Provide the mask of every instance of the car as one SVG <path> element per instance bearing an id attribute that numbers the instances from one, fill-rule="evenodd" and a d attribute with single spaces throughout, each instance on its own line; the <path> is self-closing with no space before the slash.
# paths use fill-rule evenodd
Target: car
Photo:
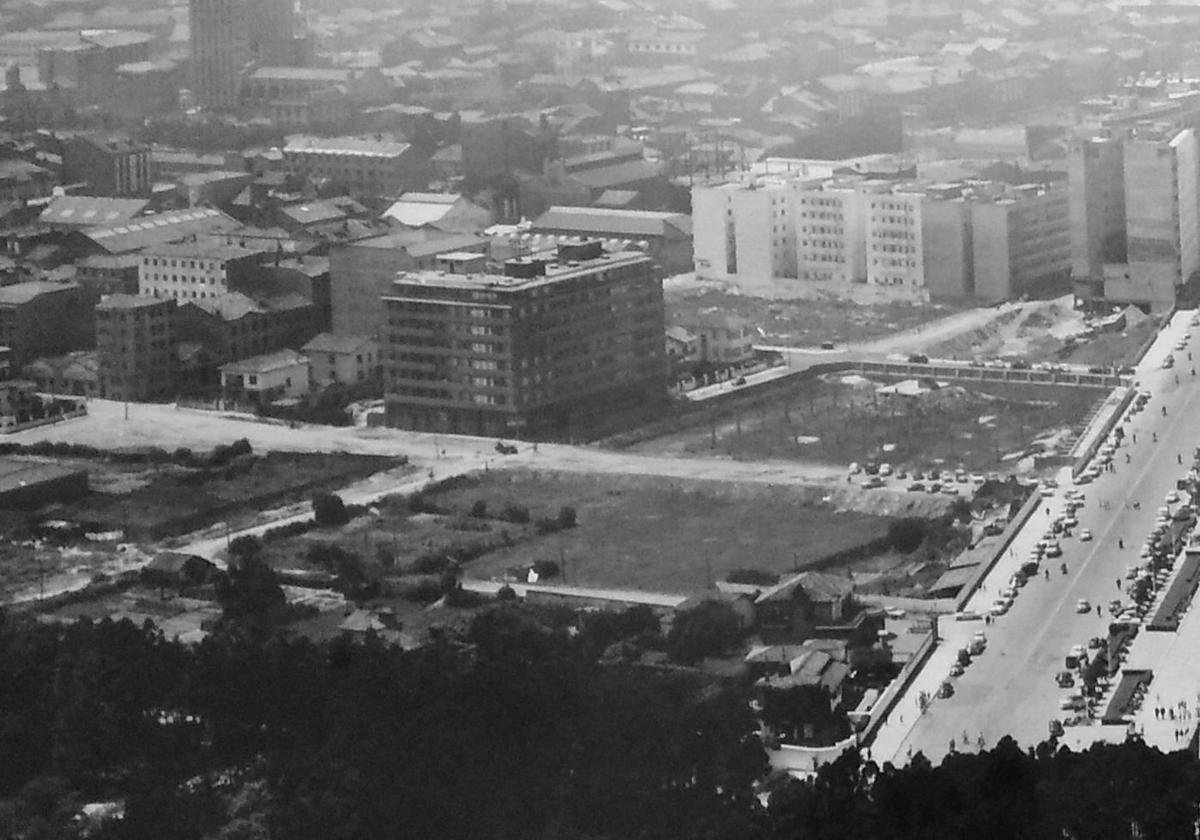
<path id="1" fill-rule="evenodd" d="M 507 455 L 516 454 L 518 450 L 517 446 L 503 442 L 505 441 L 498 441 L 495 446 L 495 451 L 500 454 Z"/>
<path id="2" fill-rule="evenodd" d="M 1070 529 L 1075 528 L 1079 523 L 1076 517 L 1070 515 L 1063 517 L 1062 522 L 1063 527 Z"/>
<path id="3" fill-rule="evenodd" d="M 903 480 L 908 478 L 908 474 L 907 471 L 901 468 L 895 470 L 894 475 L 895 478 Z"/>
<path id="4" fill-rule="evenodd" d="M 1169 504 L 1173 504 L 1178 502 L 1180 498 L 1178 494 L 1175 490 L 1172 490 L 1167 493 L 1165 497 L 1165 501 Z"/>
<path id="5" fill-rule="evenodd" d="M 974 473 L 970 475 L 970 482 L 976 486 L 981 486 L 985 483 L 986 479 L 984 475 L 979 473 Z"/>
<path id="6" fill-rule="evenodd" d="M 862 468 L 860 464 L 856 462 L 852 462 L 849 466 L 848 471 L 851 476 L 859 474 L 862 472 Z"/>
<path id="7" fill-rule="evenodd" d="M 1119 613 L 1122 609 L 1122 601 L 1115 599 L 1109 602 L 1108 606 L 1110 613 L 1115 614 Z"/>
<path id="8" fill-rule="evenodd" d="M 1076 613 L 1089 613 L 1092 609 L 1091 603 L 1086 599 L 1078 599 L 1076 606 Z"/>
<path id="9" fill-rule="evenodd" d="M 927 364 L 929 360 L 928 356 L 922 353 L 913 353 L 908 358 L 908 363 L 921 364 Z"/>
<path id="10" fill-rule="evenodd" d="M 954 613 L 954 619 L 957 621 L 982 620 L 982 616 L 977 612 L 973 610 L 963 610 Z"/>
<path id="11" fill-rule="evenodd" d="M 1078 537 L 1079 541 L 1088 542 L 1093 539 L 1093 535 L 1090 529 L 1084 528 L 1079 531 Z"/>
<path id="12" fill-rule="evenodd" d="M 1063 695 L 1060 699 L 1060 709 L 1065 710 L 1080 710 L 1084 708 L 1086 704 L 1082 695 L 1075 693 Z"/>
<path id="13" fill-rule="evenodd" d="M 1174 357 L 1169 355 L 1164 360 L 1162 364 L 1162 369 L 1170 369 L 1174 367 L 1175 362 Z"/>
<path id="14" fill-rule="evenodd" d="M 927 485 L 928 492 L 932 494 L 936 494 L 941 492 L 942 486 L 939 482 L 933 481 Z"/>
<path id="15" fill-rule="evenodd" d="M 958 471 L 955 475 L 955 481 L 960 484 L 965 484 L 969 482 L 969 477 L 966 473 L 962 471 Z"/>
<path id="16" fill-rule="evenodd" d="M 1046 550 L 1046 556 L 1050 558 L 1056 558 L 1062 556 L 1063 552 L 1061 546 L 1058 542 L 1054 542 L 1047 545 Z"/>
<path id="17" fill-rule="evenodd" d="M 1056 492 L 1055 488 L 1048 486 L 1042 486 L 1039 491 L 1041 496 L 1045 498 L 1053 497 Z"/>
<path id="18" fill-rule="evenodd" d="M 1069 671 L 1065 670 L 1057 673 L 1055 678 L 1057 683 L 1060 688 L 1067 688 L 1074 687 L 1075 683 L 1075 679 L 1073 674 Z"/>
<path id="19" fill-rule="evenodd" d="M 913 481 L 908 485 L 907 490 L 914 492 L 921 492 L 925 491 L 925 484 L 920 481 Z"/>
<path id="20" fill-rule="evenodd" d="M 1063 723 L 1057 719 L 1051 719 L 1049 722 L 1048 729 L 1050 737 L 1055 738 L 1062 737 L 1064 734 L 1064 730 Z"/>
<path id="21" fill-rule="evenodd" d="M 906 616 L 906 612 L 904 609 L 896 607 L 888 607 L 884 610 L 886 617 L 897 619 L 902 619 Z"/>
<path id="22" fill-rule="evenodd" d="M 954 685 L 948 681 L 943 681 L 939 687 L 936 696 L 939 698 L 944 699 L 953 696 L 954 692 Z"/>
<path id="23" fill-rule="evenodd" d="M 959 495 L 959 489 L 955 486 L 950 485 L 943 487 L 942 492 L 945 495 L 951 496 L 955 496 Z"/>
<path id="24" fill-rule="evenodd" d="M 1085 471 L 1074 478 L 1075 485 L 1085 485 L 1092 482 L 1094 476 L 1089 472 Z"/>
<path id="25" fill-rule="evenodd" d="M 1006 599 L 998 599 L 993 602 L 989 609 L 989 614 L 995 617 L 1002 616 L 1008 611 L 1012 604 Z"/>
<path id="26" fill-rule="evenodd" d="M 993 482 L 999 482 L 1002 480 L 999 472 L 988 472 L 986 477 L 988 481 Z"/>
<path id="27" fill-rule="evenodd" d="M 1011 362 L 1009 368 L 1015 370 L 1027 370 L 1031 367 L 1027 361 L 1018 359 Z"/>
<path id="28" fill-rule="evenodd" d="M 1085 646 L 1081 644 L 1078 644 L 1071 647 L 1070 654 L 1082 661 L 1086 661 L 1087 655 Z"/>
<path id="29" fill-rule="evenodd" d="M 733 383 L 734 387 L 746 385 L 746 378 L 743 376 L 739 376 Z"/>
<path id="30" fill-rule="evenodd" d="M 919 481 L 924 480 L 925 476 L 924 472 L 918 468 L 914 468 L 911 473 L 911 478 Z"/>
<path id="31" fill-rule="evenodd" d="M 880 464 L 878 474 L 883 477 L 891 476 L 893 472 L 893 467 L 887 462 Z"/>
<path id="32" fill-rule="evenodd" d="M 949 673 L 950 677 L 957 677 L 962 675 L 965 670 L 964 666 L 960 663 L 956 662 L 951 667 Z"/>
<path id="33" fill-rule="evenodd" d="M 820 345 L 821 349 L 826 350 L 831 350 L 835 349 L 835 342 L 826 340 L 828 341 L 822 341 Z"/>
<path id="34" fill-rule="evenodd" d="M 861 482 L 861 487 L 864 489 L 871 489 L 883 487 L 885 483 L 877 476 L 870 476 Z"/>
<path id="35" fill-rule="evenodd" d="M 1089 639 L 1087 646 L 1089 650 L 1098 650 L 1106 645 L 1106 640 L 1098 636 Z"/>
<path id="36" fill-rule="evenodd" d="M 874 462 L 868 462 L 863 465 L 864 472 L 870 475 L 878 475 L 879 471 L 879 465 Z"/>

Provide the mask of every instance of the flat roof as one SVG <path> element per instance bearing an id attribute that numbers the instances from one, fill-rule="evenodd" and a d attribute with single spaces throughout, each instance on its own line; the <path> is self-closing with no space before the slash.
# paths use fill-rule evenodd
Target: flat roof
<path id="1" fill-rule="evenodd" d="M 404 297 L 398 291 L 404 288 L 418 286 L 452 289 L 491 289 L 503 291 L 515 291 L 540 286 L 591 273 L 598 269 L 649 262 L 647 255 L 639 251 L 624 251 L 604 255 L 597 258 L 559 262 L 555 252 L 547 252 L 530 260 L 546 262 L 546 274 L 532 277 L 513 277 L 497 273 L 452 274 L 431 270 L 401 272 L 393 284 L 394 297 Z"/>
<path id="2" fill-rule="evenodd" d="M 377 140 L 372 138 L 348 137 L 322 138 L 305 136 L 291 138 L 283 148 L 284 153 L 301 154 L 322 154 L 373 157 L 398 157 L 410 148 L 410 144 L 389 140 Z"/>

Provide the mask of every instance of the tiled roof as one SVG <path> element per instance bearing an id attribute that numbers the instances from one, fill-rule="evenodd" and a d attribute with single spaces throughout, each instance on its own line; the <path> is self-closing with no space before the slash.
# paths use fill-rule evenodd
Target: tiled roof
<path id="1" fill-rule="evenodd" d="M 155 215 L 142 217 L 129 222 L 86 231 L 86 236 L 109 253 L 125 253 L 156 245 L 178 241 L 194 234 L 218 233 L 231 231 L 238 227 L 239 223 L 219 210 L 208 208 L 194 208 L 185 210 L 170 211 Z"/>
<path id="2" fill-rule="evenodd" d="M 84 227 L 119 224 L 141 215 L 148 205 L 148 201 L 141 199 L 130 199 L 87 196 L 59 196 L 52 198 L 38 219 L 43 223 Z"/>
<path id="3" fill-rule="evenodd" d="M 685 214 L 604 208 L 553 206 L 532 223 L 532 231 L 562 231 L 620 236 L 664 236 L 671 227 L 685 234 L 691 232 L 691 219 Z M 588 173 L 576 173 L 576 178 Z"/>
<path id="4" fill-rule="evenodd" d="M 265 372 L 281 368 L 308 364 L 308 358 L 292 349 L 285 349 L 273 353 L 256 356 L 225 364 L 221 368 L 221 372 L 226 372 L 250 374 Z"/>

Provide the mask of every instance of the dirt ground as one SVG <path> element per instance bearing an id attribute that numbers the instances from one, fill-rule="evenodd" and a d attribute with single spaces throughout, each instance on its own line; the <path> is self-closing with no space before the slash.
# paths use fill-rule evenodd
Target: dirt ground
<path id="1" fill-rule="evenodd" d="M 234 528 L 242 521 L 252 521 L 259 509 L 306 499 L 318 492 L 336 489 L 351 481 L 396 466 L 396 460 L 384 457 L 334 454 L 268 453 L 237 462 L 230 468 L 205 471 L 168 464 L 150 465 L 127 465 L 99 459 L 65 459 L 61 461 L 88 470 L 90 494 L 70 503 L 54 505 L 49 512 L 54 518 L 94 524 L 94 530 L 122 530 L 128 539 L 158 538 L 193 531 L 223 520 Z"/>
<path id="2" fill-rule="evenodd" d="M 914 396 L 878 394 L 876 388 L 893 382 L 856 376 L 827 376 L 798 382 L 786 392 L 726 406 L 715 418 L 632 447 L 639 454 L 730 457 L 741 460 L 790 459 L 838 464 L 875 460 L 924 469 L 935 464 L 981 471 L 1002 471 L 1031 447 L 1031 442 L 1055 436 L 1065 443 L 1106 391 L 1088 388 L 1007 383 L 972 384 L 969 389 L 954 384 Z"/>
<path id="3" fill-rule="evenodd" d="M 744 317 L 760 329 L 759 342 L 770 344 L 799 345 L 816 345 L 829 339 L 841 343 L 863 341 L 914 328 L 963 309 L 943 304 L 926 304 L 907 302 L 858 303 L 830 296 L 794 300 L 774 299 L 745 295 L 721 288 L 688 288 L 671 290 L 668 286 L 665 296 L 668 323 L 685 323 L 697 314 L 719 311 Z"/>
<path id="4" fill-rule="evenodd" d="M 566 583 L 678 593 L 699 590 L 736 568 L 758 568 L 782 573 L 817 562 L 829 555 L 869 543 L 886 532 L 892 513 L 933 516 L 945 509 L 946 500 L 916 495 L 910 500 L 899 499 L 903 494 L 879 494 L 879 514 L 851 509 L 861 495 L 825 486 L 774 486 L 635 475 L 599 475 L 514 469 L 472 474 L 455 488 L 430 492 L 427 498 L 445 513 L 410 513 L 402 501 L 381 505 L 377 516 L 358 520 L 334 532 L 319 531 L 267 544 L 268 560 L 277 567 L 304 567 L 308 547 L 315 541 L 332 542 L 359 555 L 379 575 L 397 574 L 424 556 L 434 556 L 464 547 L 476 547 L 484 553 L 463 567 L 469 577 L 495 578 L 545 559 L 566 566 Z M 555 533 L 538 534 L 537 520 L 555 517 L 565 505 L 576 510 L 578 526 Z M 530 524 L 517 524 L 499 517 L 509 502 L 529 509 Z M 394 565 L 385 570 L 377 565 L 381 551 L 394 557 Z M 483 518 L 469 515 L 480 500 L 488 511 Z"/>

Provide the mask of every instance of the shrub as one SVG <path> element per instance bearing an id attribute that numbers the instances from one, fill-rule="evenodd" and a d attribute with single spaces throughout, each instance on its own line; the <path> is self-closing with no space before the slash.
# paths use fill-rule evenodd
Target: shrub
<path id="1" fill-rule="evenodd" d="M 195 456 L 192 450 L 186 447 L 179 447 L 172 454 L 172 461 L 177 464 L 185 466 L 191 466 L 195 460 Z"/>
<path id="2" fill-rule="evenodd" d="M 487 515 L 487 505 L 486 501 L 482 499 L 478 499 L 473 504 L 470 510 L 470 516 L 476 518 L 485 518 Z"/>
<path id="3" fill-rule="evenodd" d="M 315 522 L 320 526 L 336 526 L 345 524 L 351 519 L 342 498 L 336 494 L 326 493 L 315 495 L 312 501 Z"/>
<path id="4" fill-rule="evenodd" d="M 535 524 L 536 532 L 540 535 L 546 535 L 558 532 L 561 528 L 559 520 L 548 517 L 542 517 L 537 520 Z"/>
<path id="5" fill-rule="evenodd" d="M 574 528 L 577 523 L 577 515 L 575 509 L 571 506 L 562 506 L 558 512 L 557 521 L 560 528 L 564 530 Z"/>
<path id="6" fill-rule="evenodd" d="M 306 554 L 306 560 L 309 564 L 321 567 L 329 571 L 340 574 L 342 568 L 356 564 L 361 564 L 361 560 L 358 555 L 334 543 L 314 542 L 308 548 Z"/>
<path id="7" fill-rule="evenodd" d="M 445 602 L 447 606 L 464 609 L 468 609 L 482 606 L 487 600 L 485 596 L 480 593 L 464 589 L 460 586 L 456 586 L 447 591 L 445 595 Z"/>
<path id="8" fill-rule="evenodd" d="M 895 521 L 889 524 L 887 538 L 888 544 L 896 550 L 906 554 L 916 550 L 925 539 L 927 532 L 927 523 L 922 519 L 910 517 Z"/>
<path id="9" fill-rule="evenodd" d="M 536 561 L 532 566 L 533 569 L 541 579 L 547 579 L 556 577 L 561 573 L 561 568 L 557 562 L 549 560 Z"/>
<path id="10" fill-rule="evenodd" d="M 252 446 L 246 438 L 242 438 L 233 442 L 228 448 L 231 457 L 235 457 L 252 454 Z"/>
<path id="11" fill-rule="evenodd" d="M 667 651 L 672 660 L 685 664 L 692 664 L 706 657 L 722 654 L 742 638 L 741 624 L 738 616 L 728 604 L 716 601 L 705 601 L 699 605 L 676 615 L 667 638 Z"/>
<path id="12" fill-rule="evenodd" d="M 497 591 L 496 600 L 501 601 L 513 601 L 517 599 L 517 595 L 514 589 L 506 584 Z"/>
<path id="13" fill-rule="evenodd" d="M 502 518 L 516 524 L 525 524 L 529 523 L 531 518 L 528 508 L 516 504 L 511 502 L 506 502 L 502 514 Z"/>
<path id="14" fill-rule="evenodd" d="M 418 556 L 413 562 L 412 567 L 413 571 L 419 574 L 439 574 L 449 568 L 451 561 L 445 552 L 433 551 Z"/>
<path id="15" fill-rule="evenodd" d="M 229 545 L 229 554 L 236 559 L 241 560 L 257 555 L 262 551 L 263 543 L 259 537 L 252 535 L 243 535 L 233 539 Z"/>
<path id="16" fill-rule="evenodd" d="M 381 544 L 376 545 L 376 561 L 381 567 L 390 568 L 394 566 L 396 560 L 394 552 L 387 545 Z"/>

